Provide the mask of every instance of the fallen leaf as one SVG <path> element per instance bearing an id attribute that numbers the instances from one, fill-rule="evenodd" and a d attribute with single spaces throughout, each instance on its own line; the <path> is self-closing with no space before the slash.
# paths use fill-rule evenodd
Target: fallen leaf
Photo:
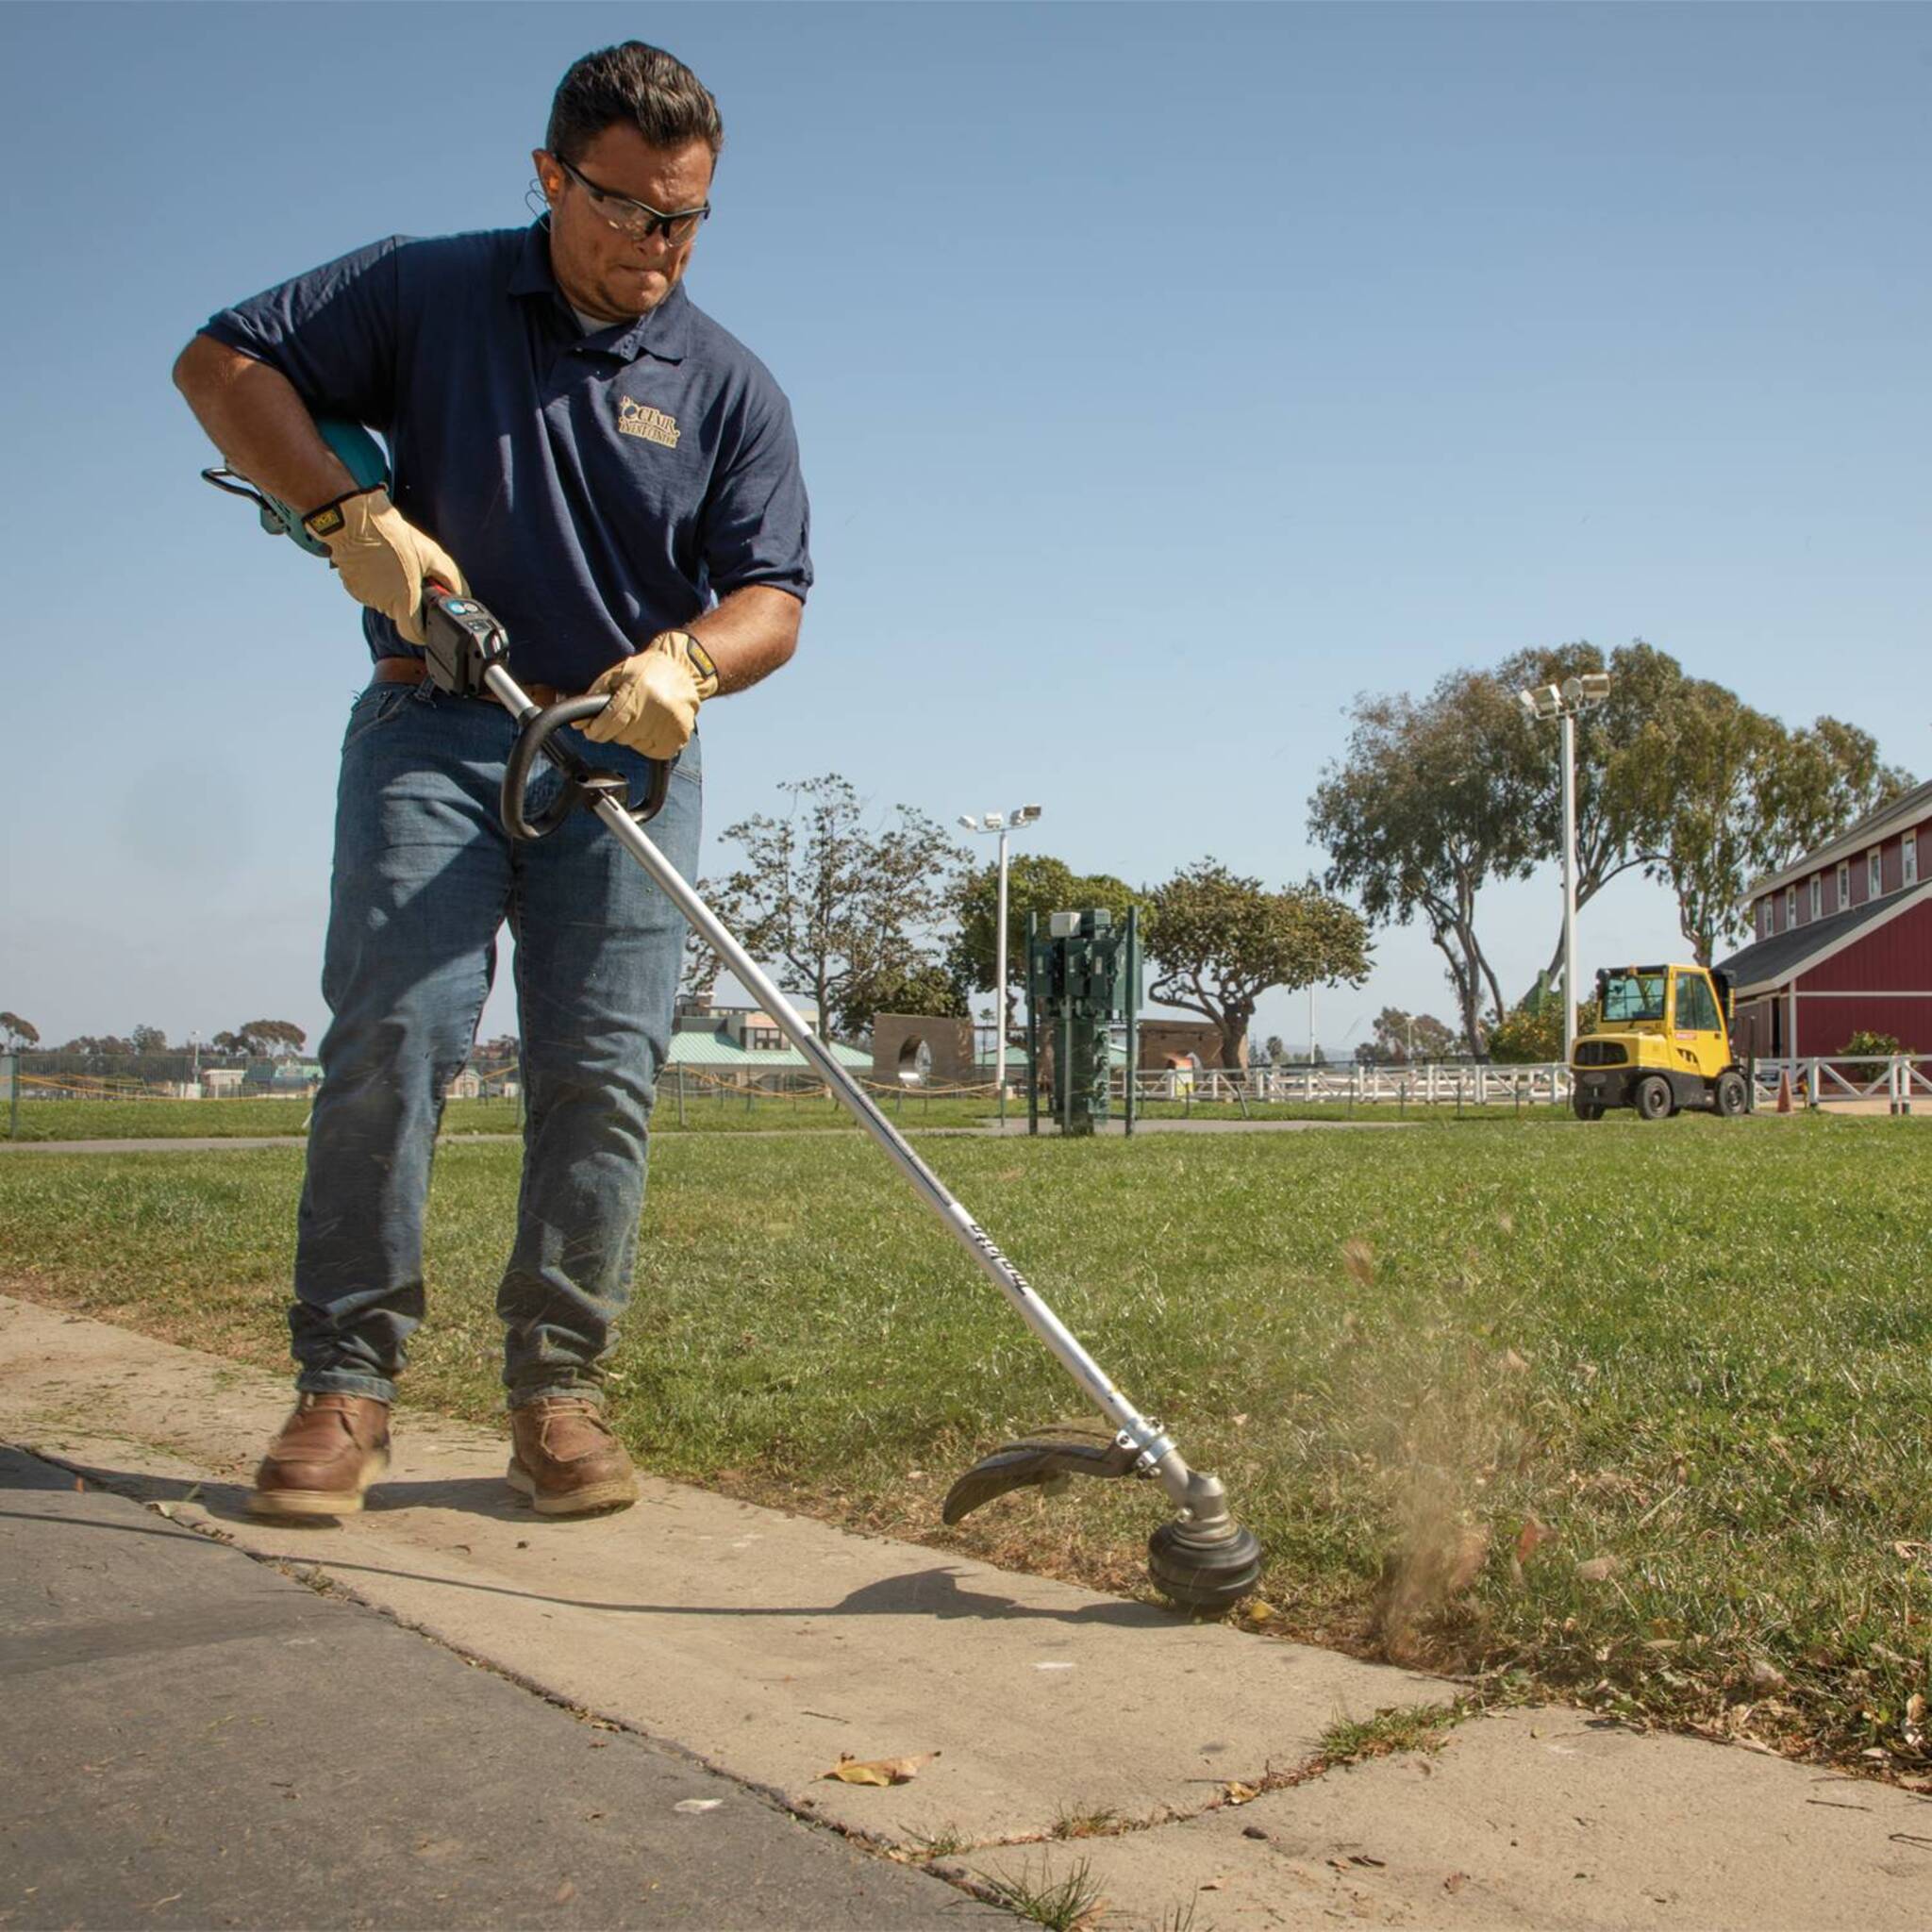
<path id="1" fill-rule="evenodd" d="M 861 1785 L 887 1787 L 909 1782 L 926 1765 L 941 1754 L 934 1751 L 876 1760 L 861 1761 L 843 1755 L 833 1768 L 821 1774 L 822 1778 Z"/>
<path id="2" fill-rule="evenodd" d="M 564 1904 L 575 1896 L 576 1889 L 573 1881 L 566 1878 L 559 1886 L 553 1896 L 554 1903 Z"/>
<path id="3" fill-rule="evenodd" d="M 1443 1882 L 1443 1889 L 1453 1893 L 1458 1892 L 1467 1881 L 1468 1874 L 1457 1870 L 1447 1875 Z"/>
<path id="4" fill-rule="evenodd" d="M 1260 1598 L 1251 1598 L 1242 1604 L 1233 1621 L 1240 1626 L 1251 1629 L 1260 1628 L 1270 1622 L 1278 1619 L 1280 1612 L 1273 1606 Z"/>
<path id="5" fill-rule="evenodd" d="M 75 1479 L 74 1487 L 76 1491 L 83 1492 L 88 1489 L 84 1478 L 77 1476 Z"/>
<path id="6" fill-rule="evenodd" d="M 167 1519 L 172 1520 L 174 1515 L 175 1504 L 169 1501 L 155 1501 L 149 1506 L 158 1514 Z"/>
<path id="7" fill-rule="evenodd" d="M 1341 1252 L 1345 1272 L 1359 1284 L 1365 1286 L 1374 1285 L 1376 1269 L 1376 1257 L 1374 1249 L 1367 1241 L 1359 1237 L 1352 1237 L 1342 1243 Z"/>
<path id="8" fill-rule="evenodd" d="M 686 1814 L 703 1813 L 721 1807 L 724 1802 L 722 1799 L 689 1799 L 676 1802 L 672 1808 L 677 1813 Z"/>
<path id="9" fill-rule="evenodd" d="M 1546 1526 L 1532 1513 L 1525 1518 L 1516 1541 L 1515 1554 L 1518 1563 L 1527 1563 L 1543 1544 L 1559 1541 L 1560 1533 Z"/>
<path id="10" fill-rule="evenodd" d="M 1219 1890 L 1224 1888 L 1225 1882 L 1224 1878 L 1216 1877 L 1203 1882 L 1198 1886 L 1197 1890 L 1204 1891 Z"/>
<path id="11" fill-rule="evenodd" d="M 1753 1660 L 1749 1670 L 1750 1682 L 1757 1690 L 1771 1690 L 1786 1687 L 1788 1680 L 1784 1674 L 1774 1665 L 1764 1659 Z"/>
<path id="12" fill-rule="evenodd" d="M 1530 1366 L 1529 1361 L 1511 1347 L 1506 1351 L 1503 1360 L 1503 1366 L 1507 1372 L 1513 1374 L 1526 1373 Z"/>
<path id="13" fill-rule="evenodd" d="M 1260 1795 L 1259 1789 L 1239 1781 L 1229 1781 L 1224 1788 L 1224 1802 L 1232 1806 L 1240 1806 L 1250 1802 Z"/>
<path id="14" fill-rule="evenodd" d="M 1603 1556 L 1577 1562 L 1574 1573 L 1577 1580 L 1587 1583 L 1599 1583 L 1607 1580 L 1621 1568 L 1620 1559 L 1613 1556 Z"/>

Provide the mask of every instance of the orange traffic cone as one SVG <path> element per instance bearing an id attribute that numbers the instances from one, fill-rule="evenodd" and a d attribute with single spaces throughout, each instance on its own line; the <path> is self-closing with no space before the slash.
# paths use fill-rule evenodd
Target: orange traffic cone
<path id="1" fill-rule="evenodd" d="M 1788 1115 L 1793 1112 L 1793 1096 L 1790 1070 L 1781 1070 L 1774 1111 L 1780 1114 Z"/>

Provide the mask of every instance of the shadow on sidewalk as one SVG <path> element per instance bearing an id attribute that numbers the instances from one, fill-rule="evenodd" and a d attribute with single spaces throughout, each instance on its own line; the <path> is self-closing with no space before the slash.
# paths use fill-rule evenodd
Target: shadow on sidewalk
<path id="1" fill-rule="evenodd" d="M 325 1571 L 330 1575 L 380 1577 L 559 1607 L 645 1616 L 758 1619 L 812 1617 L 919 1616 L 936 1621 L 1048 1622 L 1077 1627 L 1155 1628 L 1185 1621 L 1178 1613 L 1122 1598 L 1065 1610 L 1022 1605 L 996 1592 L 963 1587 L 958 1570 L 943 1564 L 866 1584 L 835 1603 L 755 1606 L 618 1602 L 563 1596 L 509 1586 L 345 1560 L 292 1545 L 283 1550 L 249 1549 L 243 1553 L 267 1562 Z M 192 1500 L 219 1521 L 291 1533 L 295 1543 L 339 1526 L 333 1519 L 271 1524 L 246 1513 L 246 1488 L 230 1482 L 192 1482 L 63 1460 L 55 1465 L 94 1488 L 142 1503 Z M 377 1517 L 409 1507 L 446 1507 L 567 1537 L 573 1524 L 537 1516 L 495 1477 L 387 1483 L 365 1513 Z M 168 1531 L 56 1517 L 72 1528 L 164 1536 Z M 0 1491 L 18 1486 L 0 1474 Z M 24 1514 L 0 1507 L 0 1517 Z"/>

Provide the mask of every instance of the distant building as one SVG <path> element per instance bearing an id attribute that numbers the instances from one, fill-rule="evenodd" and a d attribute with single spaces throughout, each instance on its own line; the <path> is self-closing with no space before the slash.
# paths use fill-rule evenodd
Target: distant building
<path id="1" fill-rule="evenodd" d="M 322 1071 L 318 1062 L 291 1058 L 288 1059 L 250 1059 L 245 1071 L 242 1091 L 250 1096 L 301 1097 L 312 1094 L 320 1085 Z"/>
<path id="2" fill-rule="evenodd" d="M 1932 1055 L 1932 781 L 1915 788 L 1793 864 L 1751 885 L 1742 903 L 1756 938 L 1719 967 L 1732 979 L 1737 1015 L 1733 1037 L 1739 1057 L 1804 1058 L 1837 1056 L 1855 1032 L 1870 1031 L 1896 1037 L 1904 1051 Z"/>
<path id="3" fill-rule="evenodd" d="M 707 1078 L 740 1086 L 754 1084 L 760 1074 L 813 1071 L 804 1055 L 789 1044 L 775 1021 L 759 1009 L 747 1007 L 726 1007 L 687 999 L 676 1013 L 664 1070 L 690 1069 Z M 833 1058 L 849 1070 L 870 1070 L 870 1054 L 830 1041 Z M 815 1024 L 815 1007 L 797 1003 L 797 1009 L 809 1024 Z"/>

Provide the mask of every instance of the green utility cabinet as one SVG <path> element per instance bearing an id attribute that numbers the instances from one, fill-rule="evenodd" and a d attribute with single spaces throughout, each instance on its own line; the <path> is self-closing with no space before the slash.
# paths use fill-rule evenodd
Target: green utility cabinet
<path id="1" fill-rule="evenodd" d="M 1051 913 L 1042 933 L 1037 914 L 1028 914 L 1026 929 L 1026 977 L 1029 1063 L 1029 1133 L 1038 1134 L 1041 1114 L 1039 1072 L 1043 1053 L 1050 1052 L 1052 1070 L 1051 1113 L 1066 1136 L 1091 1135 L 1110 1114 L 1110 1042 L 1113 1026 L 1124 1024 L 1126 1036 L 1125 1131 L 1133 1133 L 1141 971 L 1136 912 L 1130 909 L 1124 926 L 1116 927 L 1109 910 L 1098 908 Z"/>

